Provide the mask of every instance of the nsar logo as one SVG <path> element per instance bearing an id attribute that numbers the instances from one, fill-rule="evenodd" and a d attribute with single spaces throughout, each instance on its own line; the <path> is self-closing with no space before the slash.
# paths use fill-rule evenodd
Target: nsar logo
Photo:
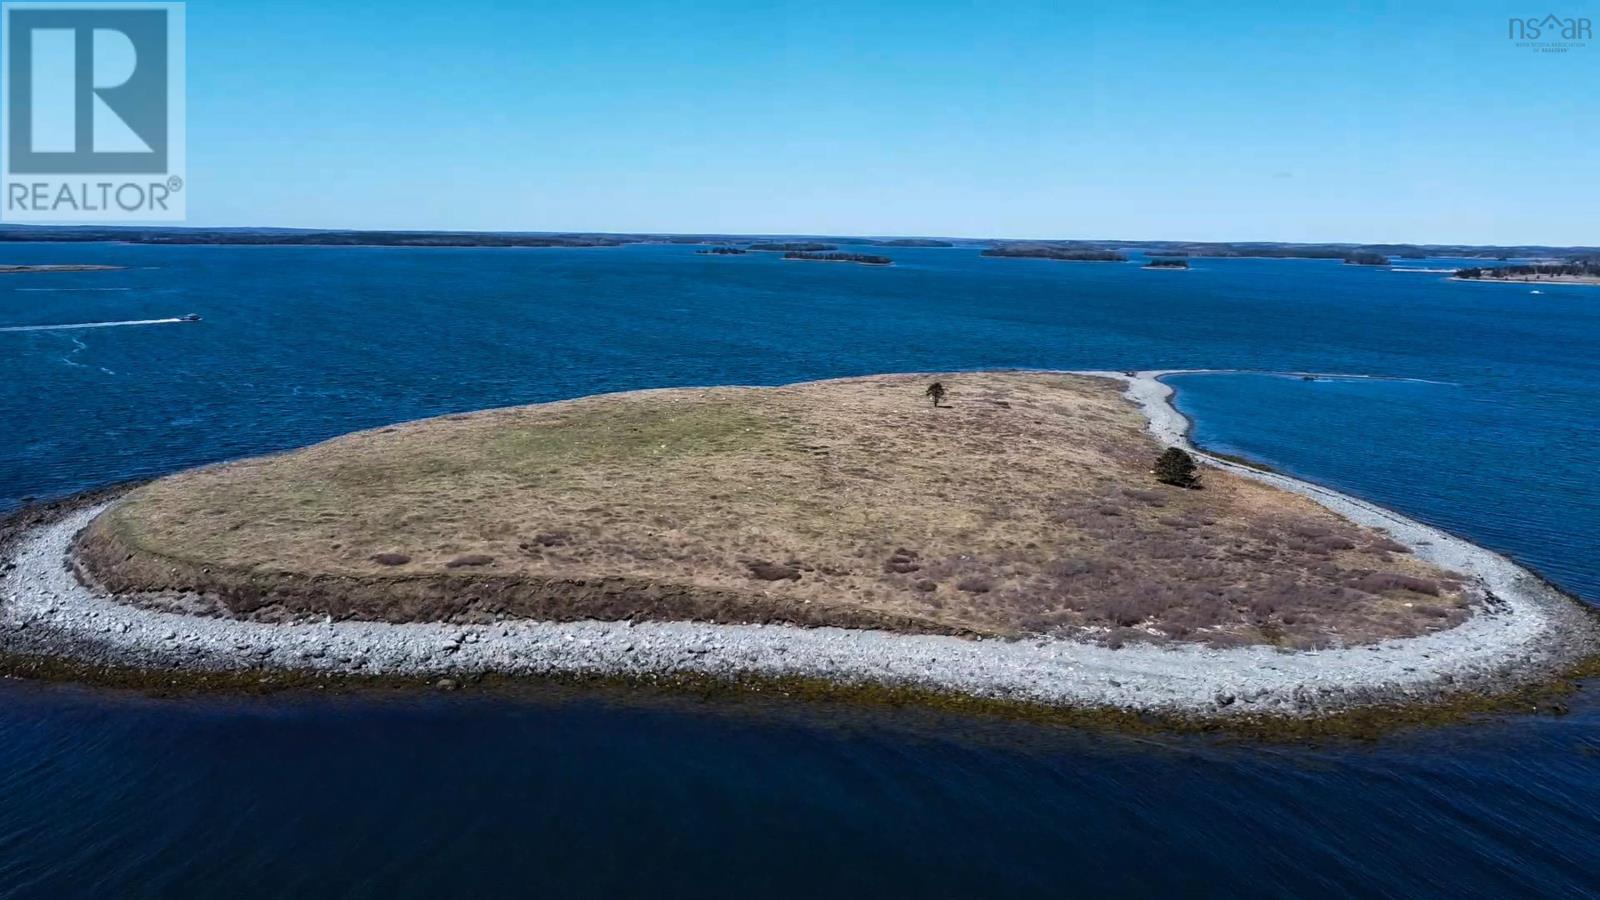
<path id="1" fill-rule="evenodd" d="M 1592 23 L 1588 17 L 1565 17 L 1549 14 L 1542 17 L 1508 18 L 1507 36 L 1517 47 L 1543 53 L 1564 53 L 1587 46 L 1587 42 L 1593 38 Z"/>

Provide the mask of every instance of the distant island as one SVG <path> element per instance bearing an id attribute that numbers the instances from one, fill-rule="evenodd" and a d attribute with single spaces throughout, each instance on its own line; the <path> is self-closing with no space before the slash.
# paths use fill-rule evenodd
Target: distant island
<path id="1" fill-rule="evenodd" d="M 1122 253 L 1113 250 L 1064 247 L 1052 245 L 1008 245 L 985 249 L 981 252 L 981 256 L 1004 258 L 1038 258 L 1065 261 L 1116 262 L 1127 261 L 1128 257 Z"/>
<path id="2" fill-rule="evenodd" d="M 1388 257 L 1379 253 L 1364 251 L 1359 251 L 1345 255 L 1342 261 L 1348 265 L 1379 266 L 1388 266 L 1390 261 Z"/>
<path id="3" fill-rule="evenodd" d="M 94 264 L 6 264 L 0 266 L 0 274 L 81 272 L 90 271 L 122 270 L 123 266 Z"/>
<path id="4" fill-rule="evenodd" d="M 907 238 L 902 238 L 869 242 L 875 246 L 909 248 L 947 248 L 955 246 L 951 242 L 933 239 Z"/>
<path id="5" fill-rule="evenodd" d="M 783 254 L 783 259 L 830 262 L 844 262 L 878 266 L 884 266 L 893 264 L 893 258 L 884 256 L 839 252 L 816 252 L 790 251 Z"/>
<path id="6" fill-rule="evenodd" d="M 748 245 L 748 249 L 754 251 L 797 252 L 822 252 L 838 250 L 838 245 L 818 242 L 753 242 Z"/>
<path id="7" fill-rule="evenodd" d="M 1189 257 L 1344 260 L 1359 253 L 1411 259 L 1442 257 L 1495 259 L 1572 258 L 1600 253 L 1598 249 L 1586 247 L 1556 247 L 1544 245 L 1497 246 L 1322 243 L 1148 241 L 1128 240 L 992 241 L 993 248 L 1051 247 L 1063 250 L 1103 250 L 1136 251 L 1152 256 L 1185 256 Z"/>
<path id="8" fill-rule="evenodd" d="M 1179 258 L 1156 258 L 1149 261 L 1143 267 L 1147 269 L 1176 269 L 1185 270 L 1189 268 L 1189 263 L 1187 259 Z"/>
<path id="9" fill-rule="evenodd" d="M 1457 270 L 1452 277 L 1457 280 L 1473 280 L 1524 283 L 1551 283 L 1600 285 L 1600 259 L 1587 259 L 1561 263 L 1515 265 L 1496 267 L 1471 267 Z"/>
<path id="10" fill-rule="evenodd" d="M 745 255 L 748 251 L 742 248 L 727 246 L 720 246 L 711 248 L 695 250 L 697 254 L 713 255 Z"/>
<path id="11" fill-rule="evenodd" d="M 1306 244 L 1206 242 L 1194 243 L 1165 244 L 1138 247 L 1146 252 L 1167 255 L 1181 254 L 1186 256 L 1224 258 L 1301 259 L 1321 259 L 1349 261 L 1354 257 L 1384 257 L 1383 265 L 1393 256 L 1417 260 L 1431 256 L 1475 256 L 1502 252 L 1504 248 L 1439 247 L 1423 248 L 1411 245 Z"/>
<path id="12" fill-rule="evenodd" d="M 553 235 L 510 233 L 268 229 L 220 229 L 92 227 L 78 226 L 53 228 L 10 226 L 0 229 L 0 242 L 112 242 L 148 244 L 197 245 L 366 246 L 441 247 L 613 247 L 643 241 L 607 235 Z"/>

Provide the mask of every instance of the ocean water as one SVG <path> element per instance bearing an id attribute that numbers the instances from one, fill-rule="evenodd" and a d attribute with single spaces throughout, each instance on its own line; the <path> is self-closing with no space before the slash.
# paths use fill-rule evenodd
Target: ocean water
<path id="1" fill-rule="evenodd" d="M 1191 737 L 1134 738 L 896 711 L 732 700 L 688 701 L 557 694 L 166 699 L 19 682 L 0 684 L 0 897 L 123 896 L 893 895 L 1578 896 L 1600 888 L 1600 705 L 1580 694 L 1567 717 L 1520 716 L 1402 733 L 1368 745 L 1268 746 Z M 695 255 L 689 247 L 505 250 L 7 245 L 5 262 L 116 262 L 123 271 L 0 276 L 0 506 L 213 461 L 302 445 L 343 432 L 426 415 L 645 387 L 727 383 L 769 384 L 871 372 L 995 367 L 1204 368 L 1368 374 L 1410 381 L 1207 374 L 1173 379 L 1202 443 L 1373 499 L 1517 557 L 1578 597 L 1600 603 L 1600 428 L 1600 288 L 1469 284 L 1326 261 L 1196 260 L 1190 272 L 1143 271 L 1136 265 L 985 259 L 966 249 L 895 249 L 892 269 Z M 205 320 L 53 330 L 33 326 L 163 320 L 194 312 Z"/>

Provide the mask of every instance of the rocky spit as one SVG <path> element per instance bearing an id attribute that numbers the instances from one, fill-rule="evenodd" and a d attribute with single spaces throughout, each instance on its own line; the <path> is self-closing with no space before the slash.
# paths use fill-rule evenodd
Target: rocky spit
<path id="1" fill-rule="evenodd" d="M 1596 620 L 1576 602 L 1502 556 L 1389 511 L 1327 489 L 1194 451 L 1187 440 L 1188 422 L 1171 404 L 1172 389 L 1158 379 L 1178 371 L 1134 373 L 1085 372 L 1124 380 L 1160 442 L 1189 448 L 1203 462 L 1301 494 L 1361 524 L 1379 528 L 1423 559 L 1467 575 L 1486 599 L 1465 623 L 1437 633 L 1365 646 L 1289 652 L 1267 647 L 1216 649 L 1187 644 L 1104 646 L 1056 639 L 988 640 L 830 628 L 642 622 L 553 623 L 517 620 L 490 625 L 329 621 L 274 624 L 173 613 L 194 598 L 166 597 L 158 604 L 127 604 L 80 583 L 67 559 L 73 538 L 103 508 L 104 501 L 70 511 L 21 532 L 0 552 L 0 651 L 65 658 L 94 665 L 196 672 L 254 671 L 453 680 L 482 673 L 515 676 L 687 676 L 717 680 L 805 678 L 854 685 L 881 685 L 1059 706 L 1209 718 L 1261 715 L 1318 716 L 1362 706 L 1433 702 L 1466 692 L 1492 694 L 1555 676 L 1597 651 Z"/>

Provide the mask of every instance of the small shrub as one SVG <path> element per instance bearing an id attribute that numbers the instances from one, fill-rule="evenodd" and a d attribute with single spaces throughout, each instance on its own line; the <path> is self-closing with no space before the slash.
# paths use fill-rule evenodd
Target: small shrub
<path id="1" fill-rule="evenodd" d="M 1103 573 L 1110 568 L 1103 560 L 1085 557 L 1065 557 L 1048 562 L 1044 566 L 1045 573 L 1056 578 L 1071 578 L 1087 574 Z"/>
<path id="2" fill-rule="evenodd" d="M 987 593 L 993 589 L 995 585 L 993 579 L 982 576 L 970 576 L 960 580 L 956 585 L 959 590 L 970 593 Z"/>
<path id="3" fill-rule="evenodd" d="M 752 578 L 766 581 L 799 580 L 801 576 L 798 568 L 792 566 L 778 564 L 763 560 L 757 560 L 746 563 Z"/>
<path id="4" fill-rule="evenodd" d="M 1362 577 L 1355 585 L 1359 589 L 1374 594 L 1380 594 L 1392 590 L 1403 590 L 1430 596 L 1439 596 L 1440 588 L 1437 582 L 1427 579 L 1396 573 L 1374 573 Z"/>
<path id="5" fill-rule="evenodd" d="M 1338 535 L 1330 535 L 1316 540 L 1316 546 L 1324 552 L 1333 552 L 1350 550 L 1355 548 L 1355 543 L 1348 538 Z"/>
<path id="6" fill-rule="evenodd" d="M 1410 548 L 1391 539 L 1379 537 L 1373 540 L 1368 549 L 1376 553 L 1386 553 L 1407 554 L 1411 553 Z"/>
<path id="7" fill-rule="evenodd" d="M 1164 451 L 1156 462 L 1154 473 L 1158 481 L 1167 484 L 1187 488 L 1199 487 L 1199 477 L 1196 464 L 1192 456 L 1181 448 L 1171 447 Z"/>
<path id="8" fill-rule="evenodd" d="M 895 551 L 885 562 L 883 568 L 886 573 L 893 573 L 904 574 L 917 571 L 922 567 L 917 560 L 919 555 L 916 551 L 900 548 Z"/>
<path id="9" fill-rule="evenodd" d="M 1121 627 L 1131 627 L 1159 615 L 1166 607 L 1157 596 L 1153 585 L 1135 585 L 1120 593 L 1110 595 L 1101 603 L 1100 615 L 1104 620 Z"/>

